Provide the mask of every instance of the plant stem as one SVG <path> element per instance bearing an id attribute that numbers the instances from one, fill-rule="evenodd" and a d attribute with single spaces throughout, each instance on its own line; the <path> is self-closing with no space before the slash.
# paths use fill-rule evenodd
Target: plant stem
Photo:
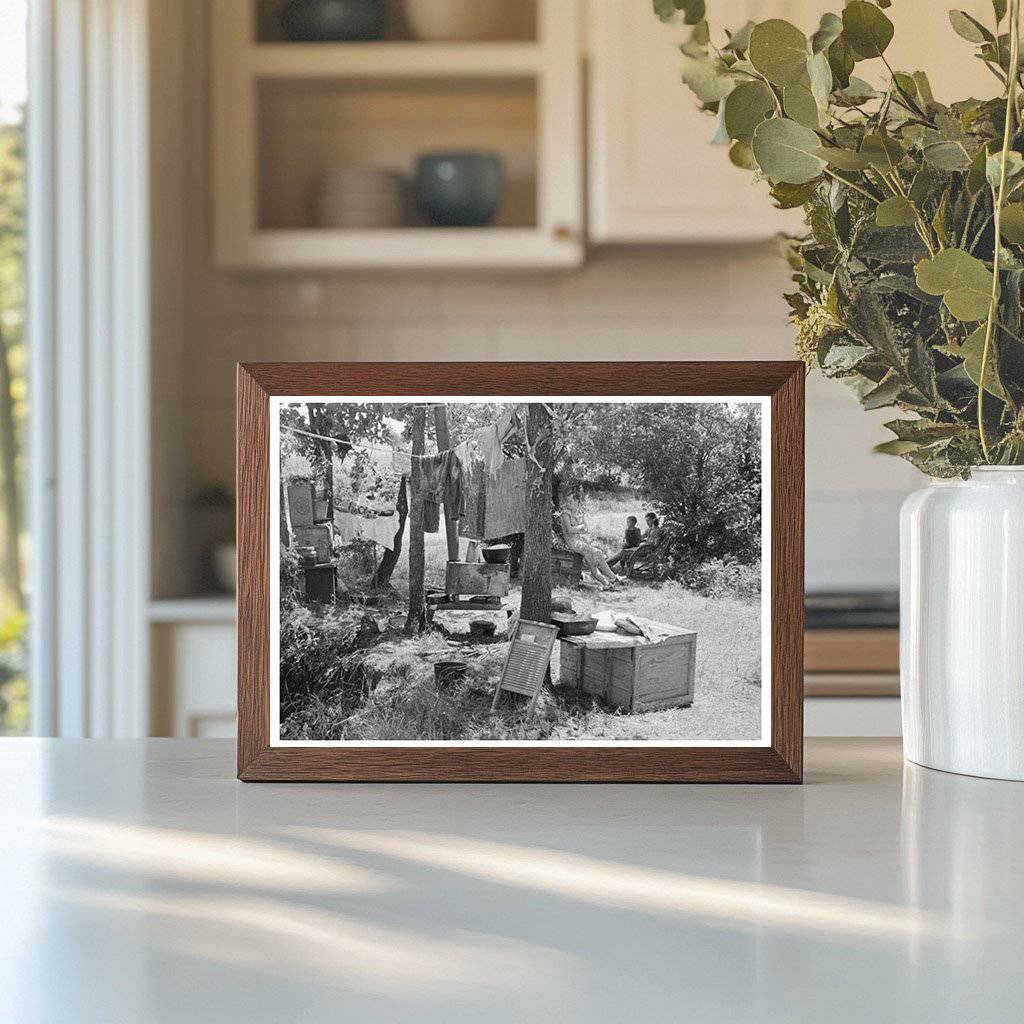
<path id="1" fill-rule="evenodd" d="M 979 373 L 978 394 L 978 426 L 983 455 L 987 464 L 992 462 L 984 422 L 984 388 L 993 332 L 998 310 L 1000 261 L 1001 251 L 1001 217 L 1006 189 L 1007 161 L 1016 109 L 1016 90 L 1018 82 L 1020 0 L 1011 0 L 1009 14 L 1010 53 L 1006 100 L 1006 109 L 1000 165 L 999 183 L 994 205 L 994 245 L 991 296 Z"/>
<path id="2" fill-rule="evenodd" d="M 862 194 L 872 202 L 876 204 L 880 201 L 878 198 L 854 182 L 850 181 L 835 174 L 826 167 L 823 169 L 823 173 Z"/>

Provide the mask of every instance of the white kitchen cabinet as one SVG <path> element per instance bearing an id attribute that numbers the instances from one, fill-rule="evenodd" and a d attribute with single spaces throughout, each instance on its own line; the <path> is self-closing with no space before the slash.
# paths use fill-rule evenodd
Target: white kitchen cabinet
<path id="1" fill-rule="evenodd" d="M 211 6 L 214 255 L 218 267 L 233 269 L 496 267 L 570 267 L 583 259 L 583 116 L 579 0 L 535 0 L 535 37 L 491 42 L 423 42 L 400 35 L 373 42 L 291 42 L 280 37 L 274 0 L 219 0 Z M 505 195 L 492 225 L 470 228 L 430 227 L 412 203 L 403 227 L 328 228 L 317 223 L 314 198 L 325 174 L 351 166 L 400 172 L 410 179 L 420 153 L 476 149 L 501 155 L 505 172 Z"/>
<path id="2" fill-rule="evenodd" d="M 589 235 L 594 243 L 746 241 L 767 238 L 785 230 L 798 230 L 803 221 L 799 211 L 778 211 L 770 204 L 765 183 L 753 183 L 751 174 L 730 164 L 725 147 L 709 145 L 716 128 L 714 119 L 703 113 L 682 81 L 678 45 L 688 37 L 689 27 L 660 23 L 647 0 L 588 0 L 588 121 Z M 927 70 L 939 100 L 992 96 L 998 84 L 972 55 L 973 48 L 954 34 L 943 8 L 903 1 L 886 10 L 897 28 L 889 56 L 895 68 Z M 787 19 L 809 34 L 817 27 L 821 12 L 843 6 L 808 0 L 737 0 L 708 5 L 713 34 L 740 27 L 746 20 Z M 992 18 L 989 0 L 972 0 L 958 5 L 989 24 Z M 886 72 L 878 61 L 858 66 L 860 76 L 876 80 Z"/>
<path id="3" fill-rule="evenodd" d="M 681 80 L 681 62 L 678 47 L 689 35 L 689 27 L 662 24 L 643 0 L 589 0 L 589 100 L 588 123 L 589 231 L 592 242 L 707 242 L 764 239 L 800 224 L 799 212 L 783 214 L 770 204 L 765 183 L 753 183 L 751 174 L 730 164 L 726 147 L 709 145 L 716 129 L 715 119 L 700 111 L 695 100 Z M 746 21 L 782 16 L 806 28 L 817 25 L 820 4 L 779 0 L 744 0 L 711 8 L 714 30 L 739 27 Z"/>
<path id="4" fill-rule="evenodd" d="M 229 598 L 195 598 L 153 601 L 150 608 L 152 670 L 150 735 L 198 738 L 234 737 L 235 733 L 236 707 L 236 617 L 234 600 Z"/>

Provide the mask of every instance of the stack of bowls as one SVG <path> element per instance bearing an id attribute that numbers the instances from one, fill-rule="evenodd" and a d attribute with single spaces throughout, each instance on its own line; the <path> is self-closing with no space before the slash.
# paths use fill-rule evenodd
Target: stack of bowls
<path id="1" fill-rule="evenodd" d="M 339 167 L 325 174 L 320 181 L 315 200 L 315 217 L 317 226 L 323 228 L 353 229 L 398 228 L 408 223 L 409 189 L 406 177 L 399 172 L 361 167 Z"/>

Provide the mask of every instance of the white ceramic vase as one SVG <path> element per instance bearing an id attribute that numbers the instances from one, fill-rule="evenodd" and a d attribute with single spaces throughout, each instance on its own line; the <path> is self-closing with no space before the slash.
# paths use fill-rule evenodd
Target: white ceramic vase
<path id="1" fill-rule="evenodd" d="M 904 752 L 908 759 L 925 766 L 955 773 L 1024 781 L 1024 467 L 985 467 L 975 469 L 970 480 L 938 481 L 908 497 L 901 512 L 901 617 L 900 662 Z"/>

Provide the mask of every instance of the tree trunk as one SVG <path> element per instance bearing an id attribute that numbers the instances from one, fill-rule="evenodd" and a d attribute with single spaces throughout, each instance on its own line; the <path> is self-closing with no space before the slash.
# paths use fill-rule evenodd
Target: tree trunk
<path id="1" fill-rule="evenodd" d="M 24 609 L 24 600 L 19 545 L 21 522 L 21 510 L 20 489 L 17 474 L 17 446 L 11 387 L 11 374 L 6 340 L 0 332 L 0 473 L 2 477 L 3 537 L 3 559 L 5 574 L 6 588 L 19 609 Z"/>
<path id="2" fill-rule="evenodd" d="M 325 463 L 325 469 L 326 495 L 328 504 L 327 513 L 327 522 L 333 522 L 334 504 L 334 487 L 333 470 L 334 446 L 329 440 L 316 441 L 320 450 Z M 311 432 L 329 437 L 325 405 L 321 403 L 308 403 L 308 415 Z"/>
<path id="3" fill-rule="evenodd" d="M 412 462 L 409 503 L 410 507 L 409 518 L 410 523 L 409 556 L 409 606 L 405 629 L 406 634 L 421 632 L 425 624 L 425 601 L 424 584 L 425 562 L 423 500 L 421 489 L 422 468 L 420 457 L 424 451 L 424 441 L 426 412 L 424 406 L 419 406 L 414 410 L 412 432 Z"/>
<path id="4" fill-rule="evenodd" d="M 434 410 L 435 428 L 435 434 L 438 452 L 446 451 L 451 447 L 447 407 L 443 405 L 437 405 Z M 453 515 L 453 511 L 445 502 L 444 511 L 448 557 L 448 561 L 459 561 L 458 521 Z"/>
<path id="5" fill-rule="evenodd" d="M 392 550 L 385 549 L 380 563 L 372 581 L 372 587 L 379 588 L 387 586 L 400 557 L 405 527 L 409 509 L 406 479 L 403 475 L 400 485 L 397 503 L 397 509 L 399 516 L 399 523 L 394 537 Z"/>
<path id="6" fill-rule="evenodd" d="M 521 618 L 545 623 L 550 621 L 551 611 L 552 486 L 552 422 L 550 414 L 543 404 L 531 403 L 528 408 L 527 431 L 527 443 L 532 457 L 528 457 L 526 475 L 526 523 L 522 579 Z"/>

